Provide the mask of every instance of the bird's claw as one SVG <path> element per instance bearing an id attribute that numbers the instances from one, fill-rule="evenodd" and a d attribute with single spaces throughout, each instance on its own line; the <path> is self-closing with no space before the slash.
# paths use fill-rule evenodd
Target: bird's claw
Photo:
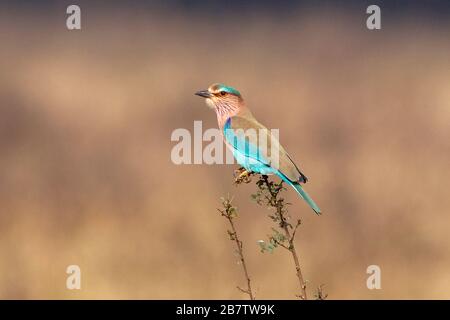
<path id="1" fill-rule="evenodd" d="M 235 182 L 236 185 L 243 183 L 250 183 L 251 181 L 251 175 L 255 174 L 252 172 L 247 171 L 245 168 L 242 167 L 240 168 L 234 172 Z"/>

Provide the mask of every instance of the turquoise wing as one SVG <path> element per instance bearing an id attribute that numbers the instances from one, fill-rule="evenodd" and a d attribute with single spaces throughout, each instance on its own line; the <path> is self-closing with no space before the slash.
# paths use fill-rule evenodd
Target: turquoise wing
<path id="1" fill-rule="evenodd" d="M 223 132 L 225 140 L 232 148 L 234 157 L 238 163 L 249 171 L 265 174 L 275 173 L 265 152 L 258 147 L 259 145 L 258 140 L 259 138 L 257 129 L 253 128 L 240 128 L 232 125 L 233 118 L 229 118 L 224 125 Z"/>

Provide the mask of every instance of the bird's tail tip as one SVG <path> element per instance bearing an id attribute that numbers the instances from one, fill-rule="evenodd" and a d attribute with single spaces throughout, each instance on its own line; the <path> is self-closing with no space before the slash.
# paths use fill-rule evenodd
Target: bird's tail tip
<path id="1" fill-rule="evenodd" d="M 315 202 L 301 186 L 301 185 L 297 183 L 298 184 L 293 184 L 294 187 L 297 192 L 307 203 L 316 214 L 317 215 L 321 215 L 322 213 L 322 212 Z"/>
<path id="2" fill-rule="evenodd" d="M 309 199 L 313 202 L 311 204 L 308 200 L 307 202 L 311 208 L 315 213 L 315 214 L 319 216 L 322 215 L 322 211 L 321 210 L 314 202 L 311 198 Z"/>

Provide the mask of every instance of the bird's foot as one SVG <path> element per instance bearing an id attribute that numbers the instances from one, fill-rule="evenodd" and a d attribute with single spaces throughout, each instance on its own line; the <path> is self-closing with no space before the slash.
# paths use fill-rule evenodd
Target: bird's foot
<path id="1" fill-rule="evenodd" d="M 241 174 L 247 170 L 243 167 L 239 167 L 241 168 L 235 170 L 233 176 L 234 174 L 235 179 L 236 178 Z"/>
<path id="2" fill-rule="evenodd" d="M 254 172 L 248 171 L 244 168 L 242 167 L 240 168 L 234 172 L 235 182 L 233 182 L 237 185 L 243 183 L 250 183 L 251 181 L 251 176 L 255 174 Z"/>

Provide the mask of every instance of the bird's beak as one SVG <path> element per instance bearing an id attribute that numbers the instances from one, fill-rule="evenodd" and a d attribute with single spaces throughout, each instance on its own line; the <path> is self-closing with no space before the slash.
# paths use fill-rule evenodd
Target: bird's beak
<path id="1" fill-rule="evenodd" d="M 213 97 L 212 96 L 212 94 L 207 90 L 201 90 L 197 92 L 194 94 L 202 97 L 207 98 Z"/>

